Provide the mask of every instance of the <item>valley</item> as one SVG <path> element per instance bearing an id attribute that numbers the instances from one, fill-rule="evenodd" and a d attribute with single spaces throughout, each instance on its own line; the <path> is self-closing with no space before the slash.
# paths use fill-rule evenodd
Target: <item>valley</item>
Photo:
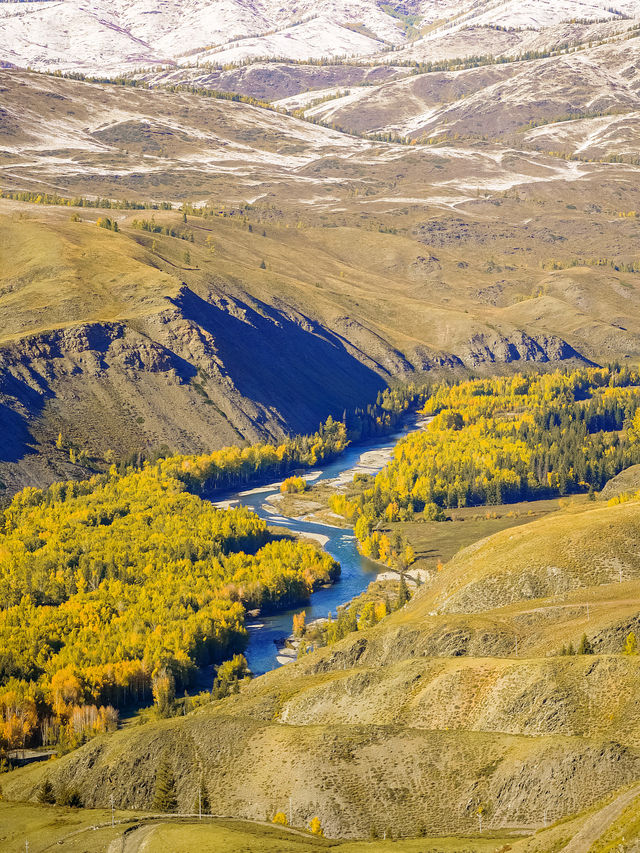
<path id="1" fill-rule="evenodd" d="M 177 811 L 188 814 L 200 777 L 215 814 L 259 822 L 289 805 L 293 827 L 306 827 L 315 815 L 329 838 L 411 837 L 443 838 L 462 832 L 470 839 L 484 820 L 488 839 L 502 838 L 516 849 L 544 851 L 580 832 L 592 833 L 595 842 L 622 825 L 632 832 L 637 772 L 635 679 L 638 651 L 628 638 L 637 636 L 637 495 L 591 500 L 581 484 L 573 497 L 537 502 L 445 508 L 445 520 L 431 522 L 415 502 L 410 516 L 378 528 L 391 544 L 387 564 L 398 577 L 420 578 L 409 603 L 392 603 L 400 594 L 397 582 L 376 583 L 337 618 L 335 638 L 320 642 L 313 628 L 297 661 L 239 685 L 239 690 L 216 700 L 202 693 L 188 714 L 153 720 L 98 736 L 52 763 L 34 764 L 4 776 L 3 791 L 10 800 L 33 799 L 46 777 L 55 785 L 81 785 L 84 806 L 101 808 L 114 788 L 122 792 L 117 805 L 128 810 L 149 808 L 158 766 L 168 760 L 173 768 Z M 332 496 L 346 495 L 347 504 L 373 482 L 394 484 L 392 472 L 405 447 L 435 431 L 452 398 L 458 400 L 482 386 L 481 409 L 492 408 L 491 395 L 510 387 L 513 407 L 522 410 L 519 394 L 531 397 L 524 411 L 554 411 L 556 397 L 543 391 L 553 385 L 571 387 L 600 425 L 605 409 L 615 421 L 611 398 L 629 407 L 628 421 L 637 421 L 637 383 L 634 373 L 589 369 L 568 375 L 475 381 L 430 390 L 424 411 L 442 410 L 402 440 L 381 474 L 358 473 L 355 482 L 329 476 L 347 462 L 331 463 L 324 474 Z M 276 525 L 284 521 L 277 504 L 263 504 L 267 488 L 239 498 L 263 509 Z M 366 601 L 386 601 L 392 610 L 366 622 Z M 310 503 L 328 490 L 312 466 Z M 398 533 L 415 551 L 410 559 L 392 543 Z M 183 461 L 161 460 L 159 471 L 185 470 Z M 549 457 L 550 474 L 572 460 Z M 605 428 L 602 438 L 624 443 L 624 435 Z M 291 526 L 305 532 L 323 529 L 294 519 Z M 503 398 L 496 396 L 497 408 L 508 425 Z M 208 470 L 201 458 L 186 470 Z M 368 547 L 358 521 L 356 532 L 363 548 Z M 384 803 L 385 824 L 378 824 L 379 804 Z M 633 446 L 635 426 L 626 428 Z M 355 614 L 350 628 L 344 614 Z"/>
<path id="2" fill-rule="evenodd" d="M 636 167 L 629 163 L 588 163 L 479 143 L 406 146 L 355 137 L 262 107 L 197 95 L 96 84 L 4 71 L 2 281 L 2 405 L 15 427 L 3 441 L 0 477 L 9 493 L 24 484 L 44 485 L 76 471 L 53 447 L 60 431 L 92 457 L 111 450 L 120 455 L 165 446 L 175 451 L 198 451 L 235 442 L 276 439 L 288 432 L 311 432 L 323 418 L 362 406 L 389 381 L 406 381 L 429 370 L 495 370 L 497 365 L 633 359 L 638 351 Z M 51 108 L 56 112 L 55 130 L 47 129 Z M 302 348 L 315 355 L 307 361 L 296 357 Z M 53 131 L 58 147 L 44 142 Z"/>
<path id="3" fill-rule="evenodd" d="M 529 0 L 350 0 L 275 4 L 269 0 L 114 0 L 2 0 L 0 21 L 0 848 L 12 851 L 220 851 L 257 853 L 334 848 L 353 853 L 636 853 L 640 850 L 639 633 L 640 394 L 639 3 Z"/>

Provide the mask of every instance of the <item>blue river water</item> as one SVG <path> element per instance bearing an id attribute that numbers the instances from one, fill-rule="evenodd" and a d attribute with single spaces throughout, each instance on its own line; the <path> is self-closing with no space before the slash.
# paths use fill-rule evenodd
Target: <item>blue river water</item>
<path id="1" fill-rule="evenodd" d="M 341 575 L 336 583 L 313 593 L 309 605 L 247 620 L 250 639 L 245 655 L 250 668 L 255 675 L 262 674 L 278 666 L 278 645 L 291 634 L 293 615 L 305 609 L 307 623 L 331 613 L 335 616 L 337 607 L 363 592 L 380 571 L 380 566 L 364 557 L 357 550 L 355 536 L 351 530 L 279 515 L 277 508 L 265 503 L 270 496 L 279 494 L 279 484 L 272 484 L 251 491 L 230 496 L 230 502 L 243 504 L 274 525 L 302 533 L 318 535 L 328 538 L 323 548 L 341 564 Z M 395 445 L 400 438 L 416 428 L 417 416 L 409 416 L 395 433 L 356 446 L 348 447 L 342 455 L 322 467 L 320 475 L 313 478 L 313 482 L 335 478 L 357 467 L 363 455 L 376 451 L 384 451 L 384 459 L 381 454 L 376 456 L 376 464 L 369 465 L 365 456 L 366 471 L 372 473 L 382 468 L 390 458 Z"/>

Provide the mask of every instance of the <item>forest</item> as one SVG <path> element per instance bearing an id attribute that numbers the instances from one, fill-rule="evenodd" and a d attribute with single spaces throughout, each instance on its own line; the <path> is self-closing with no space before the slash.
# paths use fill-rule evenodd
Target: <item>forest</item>
<path id="1" fill-rule="evenodd" d="M 584 368 L 572 372 L 469 380 L 453 384 L 441 383 L 430 395 L 421 412 L 432 419 L 424 430 L 412 433 L 396 445 L 393 460 L 364 488 L 354 488 L 350 494 L 336 494 L 329 500 L 332 509 L 352 522 L 364 554 L 388 563 L 391 557 L 407 562 L 401 553 L 394 553 L 387 536 L 378 529 L 381 525 L 423 517 L 428 520 L 445 520 L 447 509 L 469 506 L 508 503 L 599 490 L 608 480 L 626 467 L 640 462 L 640 376 L 634 371 L 616 366 L 609 368 Z"/>
<path id="2" fill-rule="evenodd" d="M 244 507 L 222 510 L 188 492 L 183 482 L 149 464 L 121 476 L 116 469 L 83 482 L 57 483 L 45 491 L 29 487 L 18 494 L 0 518 L 0 745 L 6 750 L 41 743 L 71 746 L 116 724 L 118 708 L 152 703 L 165 708 L 177 689 L 187 687 L 197 666 L 221 662 L 244 649 L 248 637 L 244 624 L 245 609 L 287 606 L 306 601 L 316 585 L 336 580 L 339 564 L 314 546 L 270 534 L 264 521 Z"/>
<path id="3" fill-rule="evenodd" d="M 312 435 L 291 437 L 279 443 L 226 448 L 203 455 L 135 454 L 87 480 L 55 483 L 47 489 L 25 488 L 0 514 L 0 751 L 44 743 L 67 749 L 98 732 L 116 726 L 119 709 L 153 703 L 166 712 L 176 691 L 188 687 L 198 666 L 226 661 L 244 650 L 247 639 L 244 618 L 246 610 L 288 607 L 307 601 L 315 586 L 335 580 L 341 568 L 331 557 L 309 544 L 269 534 L 266 523 L 246 508 L 219 510 L 200 497 L 315 465 L 342 452 L 350 441 L 389 431 L 409 406 L 424 399 L 424 392 L 411 386 L 381 392 L 375 402 L 337 421 L 331 417 Z"/>

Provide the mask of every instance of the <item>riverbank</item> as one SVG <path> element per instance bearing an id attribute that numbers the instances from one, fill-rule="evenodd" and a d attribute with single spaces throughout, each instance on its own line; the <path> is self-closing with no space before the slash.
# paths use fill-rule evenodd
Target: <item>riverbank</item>
<path id="1" fill-rule="evenodd" d="M 335 622 L 352 609 L 355 617 L 359 616 L 374 607 L 384 605 L 386 614 L 396 609 L 400 587 L 400 572 L 383 572 L 370 582 L 367 588 L 350 600 L 338 606 L 336 614 L 332 616 L 331 621 Z M 327 645 L 325 630 L 330 621 L 328 617 L 321 617 L 305 624 L 302 633 L 297 634 L 292 631 L 278 646 L 278 662 L 283 666 L 298 659 L 301 647 L 316 649 Z M 418 588 L 419 581 L 405 577 L 409 590 Z M 352 622 L 357 624 L 357 617 Z"/>
<path id="2" fill-rule="evenodd" d="M 252 672 L 257 675 L 290 661 L 290 654 L 280 654 L 292 630 L 293 615 L 304 609 L 307 623 L 329 616 L 336 618 L 338 609 L 366 590 L 371 582 L 376 580 L 383 567 L 360 554 L 353 532 L 344 520 L 327 510 L 319 517 L 303 507 L 301 512 L 294 514 L 282 500 L 290 496 L 280 494 L 281 479 L 264 485 L 222 496 L 216 505 L 221 506 L 245 505 L 271 525 L 315 542 L 341 564 L 341 576 L 335 583 L 316 590 L 307 605 L 256 618 L 247 627 L 249 631 L 249 643 L 245 654 Z M 348 449 L 321 469 L 316 468 L 302 474 L 314 490 L 330 491 L 346 488 L 357 473 L 375 474 L 390 460 L 399 439 L 420 427 L 421 419 L 415 414 L 410 414 L 397 432 Z M 294 497 L 307 498 L 308 492 Z"/>
<path id="3" fill-rule="evenodd" d="M 334 476 L 327 476 L 325 471 L 299 474 L 311 487 L 305 492 L 284 493 L 278 492 L 265 498 L 264 510 L 274 518 L 288 517 L 346 529 L 350 529 L 344 518 L 328 508 L 329 495 L 347 492 L 356 476 L 373 477 L 391 461 L 398 441 L 409 433 L 421 431 L 433 418 L 413 414 L 402 431 L 384 440 L 384 445 L 369 449 L 361 446 L 362 451 L 353 465 L 339 472 Z"/>

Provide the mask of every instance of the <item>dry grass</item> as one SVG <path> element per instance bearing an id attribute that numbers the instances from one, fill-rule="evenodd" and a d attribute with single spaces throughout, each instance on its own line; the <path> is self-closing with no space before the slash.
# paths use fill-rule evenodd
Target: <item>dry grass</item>
<path id="1" fill-rule="evenodd" d="M 75 810 L 5 802 L 0 804 L 0 840 L 6 853 L 22 853 L 28 840 L 30 849 L 36 853 L 61 845 L 69 853 L 103 853 L 117 849 L 132 853 L 142 845 L 150 853 L 188 853 L 194 849 L 207 853 L 300 853 L 330 849 L 346 853 L 381 853 L 392 850 L 402 853 L 461 853 L 493 853 L 498 846 L 513 840 L 513 835 L 488 833 L 482 836 L 459 838 L 377 840 L 358 842 L 343 842 L 315 837 L 302 831 L 292 831 L 265 824 L 207 818 L 200 820 L 151 818 L 143 813 L 115 811 L 116 826 L 111 828 L 111 813 L 107 810 Z"/>

